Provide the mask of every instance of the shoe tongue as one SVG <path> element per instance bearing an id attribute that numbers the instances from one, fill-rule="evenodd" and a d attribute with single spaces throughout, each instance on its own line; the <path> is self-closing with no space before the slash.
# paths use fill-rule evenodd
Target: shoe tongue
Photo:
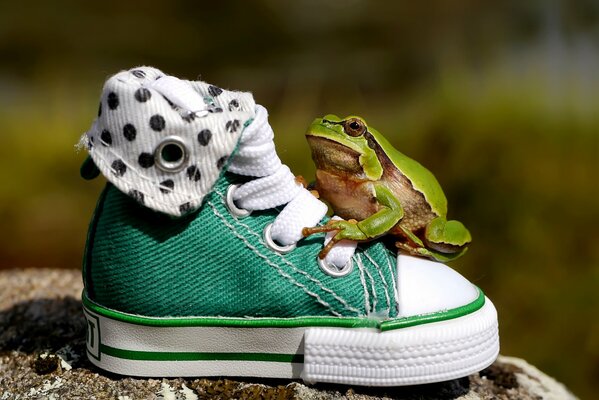
<path id="1" fill-rule="evenodd" d="M 120 190 L 148 208 L 174 216 L 179 216 L 199 208 L 205 195 L 209 193 L 234 150 L 244 128 L 255 115 L 255 103 L 250 93 L 228 91 L 201 81 L 187 81 L 166 75 L 159 70 L 149 67 L 139 67 L 128 71 L 123 71 L 109 78 L 103 88 L 98 116 L 83 139 L 94 162 L 104 176 Z"/>

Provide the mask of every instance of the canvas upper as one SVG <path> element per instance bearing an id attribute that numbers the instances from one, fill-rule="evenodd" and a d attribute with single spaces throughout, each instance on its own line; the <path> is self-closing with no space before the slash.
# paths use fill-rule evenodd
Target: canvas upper
<path id="1" fill-rule="evenodd" d="M 393 317 L 397 315 L 396 290 L 396 258 L 381 242 L 360 245 L 354 257 L 355 265 L 351 273 L 344 277 L 334 278 L 322 271 L 317 262 L 317 254 L 322 246 L 322 236 L 302 240 L 294 250 L 286 254 L 277 253 L 266 246 L 262 230 L 277 216 L 277 210 L 255 212 L 249 217 L 241 219 L 231 215 L 226 205 L 225 194 L 228 185 L 239 180 L 238 176 L 223 174 L 199 211 L 181 219 L 173 219 L 145 208 L 109 184 L 101 196 L 90 228 L 84 264 L 85 291 L 90 299 L 106 307 L 124 312 L 149 316 L 218 316 L 237 317 L 360 316 Z"/>

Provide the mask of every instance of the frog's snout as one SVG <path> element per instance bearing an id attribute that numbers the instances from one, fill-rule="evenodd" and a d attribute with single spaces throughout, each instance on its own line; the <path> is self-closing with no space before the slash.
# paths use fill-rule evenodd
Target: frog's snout
<path id="1" fill-rule="evenodd" d="M 333 114 L 328 114 L 323 117 L 314 119 L 307 131 L 306 135 L 314 135 L 318 136 L 323 134 L 332 130 L 334 131 L 341 121 L 339 117 Z"/>

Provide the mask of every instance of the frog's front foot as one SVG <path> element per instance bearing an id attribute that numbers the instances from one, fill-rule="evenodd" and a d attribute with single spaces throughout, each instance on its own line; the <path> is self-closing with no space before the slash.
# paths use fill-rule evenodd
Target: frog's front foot
<path id="1" fill-rule="evenodd" d="M 295 178 L 295 182 L 301 185 L 303 188 L 308 190 L 312 195 L 318 199 L 320 196 L 319 192 L 315 189 L 315 184 L 313 183 L 308 183 L 304 177 L 300 175 L 296 175 Z"/>
<path id="2" fill-rule="evenodd" d="M 295 182 L 301 185 L 302 185 L 303 188 L 307 188 L 308 187 L 308 183 L 305 178 L 301 175 L 296 175 L 295 178 Z"/>
<path id="3" fill-rule="evenodd" d="M 347 221 L 343 220 L 330 220 L 323 226 L 308 228 L 303 228 L 302 233 L 304 237 L 306 237 L 316 233 L 338 231 L 319 253 L 319 258 L 324 259 L 336 243 L 344 239 L 358 241 L 363 241 L 369 238 L 360 229 L 356 220 L 351 220 Z"/>

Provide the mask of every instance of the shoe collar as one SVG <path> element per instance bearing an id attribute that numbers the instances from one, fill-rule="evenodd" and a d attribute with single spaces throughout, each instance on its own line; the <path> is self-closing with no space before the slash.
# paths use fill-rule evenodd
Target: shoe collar
<path id="1" fill-rule="evenodd" d="M 98 114 L 91 127 L 83 136 L 81 142 L 87 149 L 94 162 L 104 176 L 120 190 L 150 209 L 176 217 L 195 210 L 200 207 L 205 196 L 210 192 L 235 149 L 245 126 L 250 123 L 255 114 L 256 105 L 251 93 L 228 91 L 201 81 L 185 81 L 166 75 L 160 70 L 149 67 L 139 67 L 119 73 L 107 79 L 102 92 Z"/>

